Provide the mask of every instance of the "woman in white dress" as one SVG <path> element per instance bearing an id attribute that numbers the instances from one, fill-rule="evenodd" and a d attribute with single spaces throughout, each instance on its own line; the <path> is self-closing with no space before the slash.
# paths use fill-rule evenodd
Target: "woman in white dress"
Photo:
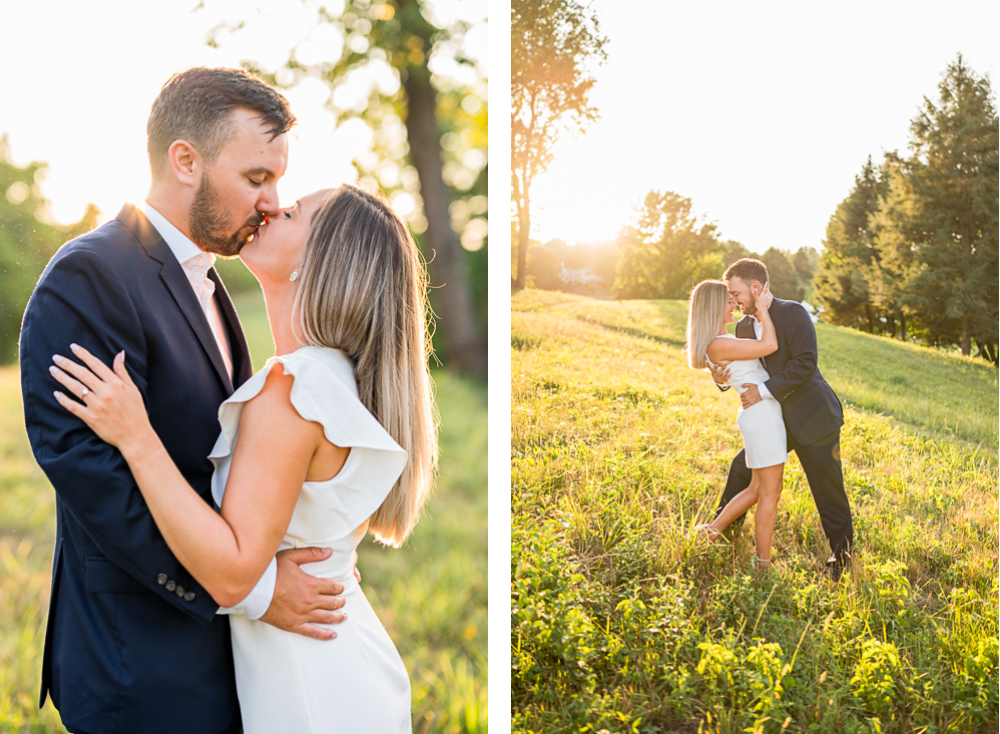
<path id="1" fill-rule="evenodd" d="M 233 607 L 250 592 L 278 550 L 321 545 L 333 549 L 331 558 L 302 568 L 315 576 L 337 579 L 345 584 L 345 620 L 337 626 L 336 642 L 319 641 L 235 616 L 231 621 L 237 685 L 245 733 L 411 732 L 409 679 L 404 664 L 353 575 L 353 553 L 368 530 L 384 543 L 398 547 L 414 527 L 432 484 L 437 458 L 436 428 L 427 363 L 426 281 L 419 255 L 406 227 L 384 199 L 352 186 L 312 194 L 279 213 L 240 254 L 263 288 L 277 354 L 219 408 L 222 433 L 210 457 L 215 465 L 213 490 L 221 515 L 204 503 L 182 477 L 149 424 L 141 398 L 124 367 L 125 353 L 116 356 L 112 370 L 75 344 L 72 351 L 90 370 L 62 357 L 52 374 L 85 404 L 56 393 L 61 404 L 124 454 L 157 524 L 175 555 L 220 604 Z"/>
<path id="2" fill-rule="evenodd" d="M 748 408 L 739 407 L 737 423 L 743 437 L 748 469 L 752 469 L 753 480 L 746 489 L 731 500 L 711 524 L 698 526 L 712 540 L 753 505 L 757 505 L 755 520 L 756 539 L 755 568 L 765 570 L 771 566 L 771 545 L 778 501 L 782 490 L 783 469 L 788 457 L 786 434 L 780 403 L 772 398 L 766 398 Z M 706 369 L 709 364 L 728 362 L 730 373 L 728 384 L 740 394 L 746 390 L 744 385 L 764 383 L 770 377 L 759 359 L 776 351 L 778 347 L 775 329 L 768 310 L 774 298 L 767 287 L 757 297 L 757 314 L 762 326 L 761 340 L 737 338 L 727 332 L 726 325 L 734 322 L 732 314 L 735 307 L 724 282 L 711 280 L 697 284 L 690 295 L 687 344 L 689 364 L 693 369 Z"/>

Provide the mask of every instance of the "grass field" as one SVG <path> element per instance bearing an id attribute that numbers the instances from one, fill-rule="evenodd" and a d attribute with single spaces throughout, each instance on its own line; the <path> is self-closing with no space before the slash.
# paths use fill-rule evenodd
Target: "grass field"
<path id="1" fill-rule="evenodd" d="M 707 374 L 688 369 L 682 352 L 687 304 L 655 301 L 607 302 L 530 289 L 512 296 L 512 713 L 516 732 L 845 732 L 997 732 L 998 654 L 997 371 L 985 364 L 819 324 L 820 368 L 846 405 L 842 449 L 845 482 L 855 515 L 855 569 L 835 586 L 821 573 L 829 550 L 805 479 L 794 455 L 788 463 L 775 531 L 776 575 L 758 578 L 748 564 L 753 548 L 753 514 L 727 543 L 707 548 L 690 537 L 692 525 L 710 520 L 732 457 L 742 444 L 735 422 L 737 398 L 717 391 Z"/>
<path id="2" fill-rule="evenodd" d="M 441 470 L 437 489 L 418 528 L 402 550 L 386 549 L 367 539 L 358 550 L 366 593 L 402 654 L 412 679 L 414 732 L 487 732 L 487 605 L 486 384 L 456 378 L 442 371 L 435 375 L 441 422 Z M 55 525 L 53 491 L 31 455 L 23 425 L 18 371 L 0 367 L 0 732 L 65 732 L 50 701 L 39 712 L 37 700 Z M 237 302 L 257 368 L 274 352 L 260 298 L 245 298 Z"/>

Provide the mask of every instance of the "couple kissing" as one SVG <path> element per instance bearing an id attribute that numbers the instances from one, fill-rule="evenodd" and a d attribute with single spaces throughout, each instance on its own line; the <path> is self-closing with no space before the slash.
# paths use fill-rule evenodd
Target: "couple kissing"
<path id="1" fill-rule="evenodd" d="M 712 522 L 695 529 L 712 543 L 729 527 L 741 524 L 747 511 L 756 504 L 755 521 L 756 549 L 752 562 L 759 572 L 772 568 L 772 537 L 788 451 L 796 452 L 806 476 L 832 553 L 825 565 L 834 582 L 850 567 L 853 531 L 851 510 L 844 487 L 840 453 L 840 429 L 844 422 L 841 403 L 819 370 L 816 332 L 811 317 L 800 303 L 775 298 L 770 292 L 767 267 L 757 259 L 743 258 L 730 265 L 722 279 L 700 282 L 690 294 L 686 351 L 692 369 L 709 369 L 721 392 L 732 388 L 741 397 L 736 420 L 745 445 L 732 460 L 727 481 Z M 727 330 L 737 306 L 743 314 L 732 335 Z"/>

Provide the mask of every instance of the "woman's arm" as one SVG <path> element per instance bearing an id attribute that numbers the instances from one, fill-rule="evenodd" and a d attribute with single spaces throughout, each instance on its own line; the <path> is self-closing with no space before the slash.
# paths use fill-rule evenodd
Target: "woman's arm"
<path id="1" fill-rule="evenodd" d="M 124 368 L 124 354 L 115 357 L 113 372 L 82 348 L 73 351 L 91 370 L 66 359 L 59 359 L 52 375 L 78 397 L 85 385 L 89 391 L 82 404 L 58 393 L 59 404 L 86 422 L 102 439 L 118 447 L 126 460 L 158 526 L 173 553 L 222 607 L 238 604 L 253 587 L 276 552 L 285 533 L 312 459 L 324 438 L 321 425 L 302 419 L 289 400 L 294 379 L 274 365 L 260 393 L 244 405 L 221 516 L 205 503 L 184 479 L 148 422 L 141 398 Z"/>
<path id="2" fill-rule="evenodd" d="M 754 359 L 772 354 L 778 349 L 778 345 L 774 325 L 770 315 L 769 308 L 774 299 L 766 285 L 762 292 L 757 299 L 757 316 L 762 324 L 761 339 L 716 339 L 710 342 L 706 350 L 710 359 L 717 363 L 723 360 L 735 361 L 739 360 Z"/>

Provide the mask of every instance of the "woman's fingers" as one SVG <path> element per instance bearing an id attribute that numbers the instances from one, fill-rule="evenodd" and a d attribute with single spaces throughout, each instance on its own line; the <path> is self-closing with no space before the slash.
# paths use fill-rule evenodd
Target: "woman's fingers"
<path id="1" fill-rule="evenodd" d="M 49 370 L 51 375 L 74 395 L 84 400 L 87 394 L 94 391 L 78 380 L 74 378 L 58 367 L 54 366 L 50 366 Z"/>
<path id="2" fill-rule="evenodd" d="M 54 391 L 54 396 L 59 404 L 71 413 L 83 419 L 83 414 L 86 410 L 86 406 L 83 405 L 76 401 L 71 399 L 66 395 L 59 391 Z"/>
<path id="3" fill-rule="evenodd" d="M 102 381 L 107 382 L 113 379 L 114 373 L 100 360 L 95 357 L 86 349 L 76 344 L 71 344 L 70 347 L 74 354 L 86 364 L 94 374 L 98 376 Z"/>
<path id="4" fill-rule="evenodd" d="M 104 383 L 101 379 L 86 367 L 60 355 L 53 355 L 53 361 L 57 367 L 74 377 L 91 391 L 95 391 Z"/>
<path id="5" fill-rule="evenodd" d="M 125 351 L 123 350 L 117 354 L 114 360 L 114 373 L 127 385 L 134 387 L 134 383 L 125 366 Z"/>

